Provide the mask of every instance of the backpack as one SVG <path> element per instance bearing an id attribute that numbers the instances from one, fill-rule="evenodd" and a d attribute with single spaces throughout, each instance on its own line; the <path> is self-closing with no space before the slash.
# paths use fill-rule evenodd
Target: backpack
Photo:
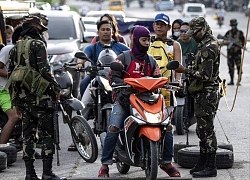
<path id="1" fill-rule="evenodd" d="M 124 64 L 127 65 L 125 72 L 126 71 L 127 71 L 130 65 L 132 56 L 131 57 L 130 50 L 125 51 L 121 52 L 124 54 Z M 152 56 L 148 54 L 150 67 L 152 68 L 151 74 L 152 72 L 151 76 L 153 75 L 155 67 L 156 64 L 154 59 L 153 56 Z M 148 68 L 145 68 L 145 71 L 147 71 Z M 147 74 L 147 72 L 143 72 L 145 73 L 143 74 Z M 147 62 L 146 67 L 148 64 Z"/>
<path id="2" fill-rule="evenodd" d="M 168 39 L 164 41 L 156 39 L 152 42 L 152 43 L 149 48 L 148 53 L 154 57 L 160 69 L 161 73 L 162 76 L 165 77 L 170 78 L 171 76 L 171 70 L 167 70 L 167 68 L 166 67 L 169 61 L 173 60 L 173 58 L 171 54 L 168 51 L 166 46 L 173 46 L 173 40 L 169 39 Z"/>
<path id="3" fill-rule="evenodd" d="M 174 41 L 170 39 L 165 40 L 155 39 L 153 36 L 153 41 L 149 48 L 148 53 L 152 55 L 155 58 L 160 70 L 162 76 L 171 79 L 172 73 L 172 71 L 167 69 L 166 67 L 169 61 L 173 60 L 173 55 L 167 50 L 167 46 L 173 46 L 173 43 Z M 161 93 L 163 96 L 165 101 L 165 105 L 168 107 L 173 105 L 174 103 L 173 97 L 171 92 L 166 90 L 167 89 L 163 88 L 161 89 Z"/>
<path id="4" fill-rule="evenodd" d="M 16 45 L 17 53 L 17 62 L 15 62 L 15 67 L 10 76 L 5 86 L 6 91 L 9 88 L 10 84 L 20 83 L 20 87 L 24 87 L 28 89 L 31 93 L 38 97 L 41 97 L 49 86 L 50 82 L 43 78 L 41 74 L 34 68 L 30 66 L 29 59 L 30 44 L 36 40 L 27 38 L 28 39 L 17 41 Z M 25 59 L 25 65 L 20 64 L 22 55 Z"/>

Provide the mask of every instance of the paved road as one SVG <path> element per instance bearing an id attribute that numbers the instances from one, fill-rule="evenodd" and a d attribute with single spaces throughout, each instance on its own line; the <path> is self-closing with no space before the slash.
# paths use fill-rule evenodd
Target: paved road
<path id="1" fill-rule="evenodd" d="M 249 147 L 250 137 L 249 112 L 250 108 L 249 104 L 250 100 L 250 83 L 250 63 L 248 60 L 250 57 L 249 53 L 246 53 L 243 65 L 243 71 L 242 84 L 236 93 L 236 86 L 228 86 L 226 99 L 230 110 L 232 107 L 235 94 L 237 94 L 237 98 L 233 110 L 229 111 L 224 98 L 221 100 L 218 113 L 215 122 L 216 132 L 219 142 L 228 142 L 228 140 L 233 144 L 234 152 L 234 164 L 232 168 L 228 169 L 222 169 L 218 170 L 218 176 L 214 178 L 204 178 L 207 180 L 246 180 L 250 179 L 249 168 Z M 58 175 L 67 177 L 71 179 L 96 179 L 100 166 L 101 147 L 99 143 L 99 156 L 97 161 L 93 163 L 87 163 L 81 159 L 77 152 L 68 152 L 67 147 L 71 142 L 71 138 L 69 128 L 61 122 L 60 125 L 60 139 L 61 143 L 60 158 L 60 166 L 56 166 L 56 159 L 54 162 L 54 170 Z M 243 13 L 232 12 L 228 12 L 225 21 L 225 25 L 220 29 L 216 24 L 212 17 L 214 10 L 209 8 L 207 18 L 215 35 L 219 33 L 224 34 L 229 27 L 228 25 L 231 18 L 237 18 L 239 22 L 239 28 L 246 32 L 246 27 L 247 19 Z M 19 152 L 17 161 L 7 169 L 0 173 L 0 179 L 13 180 L 23 180 L 25 176 L 25 170 L 21 152 Z M 112 179 L 140 179 L 145 176 L 143 171 L 139 168 L 131 168 L 127 175 L 122 175 L 118 173 L 115 165 L 110 166 L 110 175 Z M 135 3 L 131 4 L 130 9 L 125 9 L 125 13 L 136 16 L 140 16 L 146 13 L 149 16 L 154 16 L 156 12 L 152 9 L 152 4 L 145 3 L 147 8 L 140 9 L 136 1 Z M 229 80 L 228 71 L 225 56 L 221 57 L 220 77 L 223 79 Z M 195 133 L 195 125 L 190 127 L 189 142 L 194 144 L 198 144 L 198 140 Z M 193 178 L 189 174 L 189 169 L 180 168 L 178 164 L 175 164 L 180 170 L 182 178 L 174 178 L 177 179 L 189 179 Z M 178 136 L 175 132 L 174 141 L 175 143 L 186 142 L 186 135 Z M 41 176 L 42 170 L 42 164 L 41 160 L 36 160 L 35 165 L 37 170 L 37 174 Z M 167 178 L 167 175 L 163 171 L 159 170 L 158 175 L 159 179 L 175 179 L 173 178 Z M 178 18 L 179 14 L 176 10 L 168 13 L 172 19 Z M 71 2 L 80 7 L 80 3 L 96 7 L 96 5 L 87 3 L 85 1 Z M 225 54 L 226 49 L 223 47 L 221 52 Z"/>

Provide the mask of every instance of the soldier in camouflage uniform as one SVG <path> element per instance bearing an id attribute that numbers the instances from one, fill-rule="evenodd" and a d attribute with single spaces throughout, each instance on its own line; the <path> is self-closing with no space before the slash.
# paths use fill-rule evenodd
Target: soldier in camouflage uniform
<path id="1" fill-rule="evenodd" d="M 237 26 L 238 24 L 236 19 L 231 19 L 230 22 L 230 26 L 233 28 L 225 33 L 223 44 L 225 45 L 229 45 L 227 47 L 227 62 L 229 70 L 230 79 L 231 79 L 228 85 L 234 85 L 234 71 L 235 65 L 237 68 L 237 74 L 239 75 L 241 63 L 242 52 L 241 47 L 243 47 L 245 42 L 245 38 L 243 33 L 242 31 L 237 29 Z M 231 39 L 232 41 L 237 42 L 235 43 L 232 43 Z M 241 79 L 240 77 L 239 82 L 240 84 Z M 239 45 L 237 45 L 235 44 L 237 43 Z M 242 75 L 238 76 L 241 77 L 241 76 Z"/>
<path id="2" fill-rule="evenodd" d="M 53 96 L 55 100 L 58 100 L 60 96 L 60 89 L 51 72 L 50 66 L 47 57 L 46 47 L 43 41 L 42 34 L 47 28 L 43 25 L 38 17 L 32 16 L 34 17 L 28 17 L 22 26 L 24 31 L 21 34 L 23 38 L 21 41 L 28 39 L 36 39 L 30 43 L 29 60 L 30 65 L 36 69 L 50 84 L 40 99 L 23 86 L 20 86 L 21 82 L 12 83 L 9 89 L 12 99 L 12 104 L 17 107 L 18 111 L 22 114 L 23 132 L 23 158 L 26 168 L 26 175 L 25 180 L 38 180 L 35 169 L 33 164 L 35 160 L 35 149 L 38 138 L 42 138 L 42 149 L 43 169 L 42 180 L 53 180 L 66 179 L 64 178 L 60 178 L 52 172 L 52 165 L 53 155 L 55 151 L 53 128 L 53 110 L 49 105 Z M 10 52 L 9 78 L 14 69 L 17 59 L 17 47 L 15 46 Z M 23 55 L 21 57 L 20 64 L 24 65 L 25 64 Z"/>
<path id="3" fill-rule="evenodd" d="M 220 48 L 219 43 L 215 37 L 214 37 L 210 28 L 206 21 L 203 17 L 196 17 L 190 21 L 190 27 L 187 33 L 191 35 L 198 44 L 197 54 L 195 55 L 194 59 L 191 63 L 191 65 L 187 68 L 179 64 L 179 68 L 174 71 L 184 73 L 188 78 L 190 82 L 188 89 L 194 98 L 194 114 L 197 120 L 197 124 L 196 131 L 197 135 L 200 140 L 199 144 L 200 148 L 200 156 L 198 161 L 196 165 L 189 172 L 195 177 L 212 177 L 217 176 L 216 160 L 217 140 L 215 134 L 213 121 L 218 107 L 219 101 L 219 76 L 220 54 Z"/>

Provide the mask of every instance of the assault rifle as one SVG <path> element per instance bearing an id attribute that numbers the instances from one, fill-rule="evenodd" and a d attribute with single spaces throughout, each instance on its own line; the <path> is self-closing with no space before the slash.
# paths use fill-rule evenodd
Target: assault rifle
<path id="1" fill-rule="evenodd" d="M 217 36 L 217 40 L 218 39 L 228 40 L 229 41 L 228 48 L 229 49 L 234 45 L 242 49 L 248 51 L 246 52 L 250 52 L 250 51 L 245 48 L 245 47 L 238 43 L 232 38 L 231 37 L 227 38 L 225 37 L 220 34 L 218 34 Z"/>
<path id="2" fill-rule="evenodd" d="M 58 113 L 58 102 L 54 101 L 53 100 L 52 106 L 54 111 L 53 112 L 53 121 L 54 137 L 54 142 L 56 147 L 57 159 L 57 166 L 60 166 L 59 158 L 59 154 L 58 152 L 60 149 L 59 142 L 60 144 L 59 137 L 59 131 L 58 116 L 59 116 Z"/>

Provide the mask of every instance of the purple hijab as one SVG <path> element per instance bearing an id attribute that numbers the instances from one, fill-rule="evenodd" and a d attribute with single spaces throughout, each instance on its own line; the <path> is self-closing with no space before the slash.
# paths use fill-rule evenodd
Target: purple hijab
<path id="1" fill-rule="evenodd" d="M 142 37 L 150 37 L 150 32 L 146 27 L 142 26 L 136 26 L 136 27 L 133 32 L 133 43 L 132 52 L 134 56 L 140 60 L 145 60 L 147 57 L 147 53 L 148 47 L 142 46 L 139 41 L 139 38 Z"/>

